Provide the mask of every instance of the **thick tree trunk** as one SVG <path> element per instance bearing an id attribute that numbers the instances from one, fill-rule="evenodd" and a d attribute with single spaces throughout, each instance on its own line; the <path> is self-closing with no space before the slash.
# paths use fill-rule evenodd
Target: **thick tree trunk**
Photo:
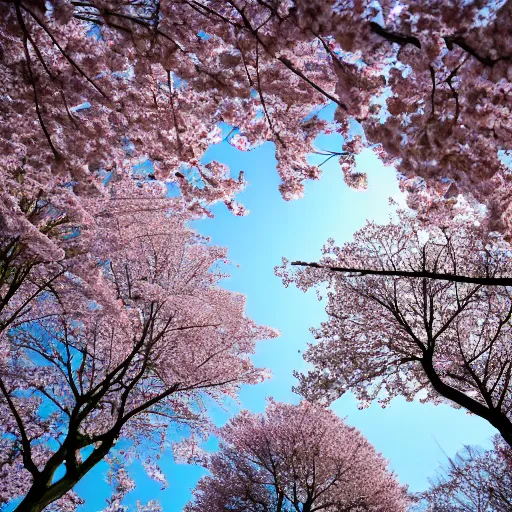
<path id="1" fill-rule="evenodd" d="M 276 507 L 276 512 L 282 512 L 283 508 L 284 499 L 284 495 L 282 493 L 278 493 L 278 499 Z"/>
<path id="2" fill-rule="evenodd" d="M 41 512 L 49 505 L 63 496 L 77 484 L 78 480 L 67 479 L 68 481 L 64 483 L 64 479 L 58 482 L 63 485 L 49 487 L 33 485 L 32 487 L 20 504 L 16 508 L 13 512 Z"/>
<path id="3" fill-rule="evenodd" d="M 431 359 L 426 357 L 422 359 L 422 366 L 430 382 L 436 391 L 445 398 L 459 405 L 472 413 L 481 417 L 486 420 L 497 429 L 507 443 L 512 447 L 512 422 L 501 410 L 489 408 L 458 390 L 444 383 L 435 370 Z"/>
<path id="4" fill-rule="evenodd" d="M 113 436 L 102 443 L 100 447 L 96 448 L 89 457 L 71 471 L 67 471 L 63 477 L 54 483 L 51 483 L 51 477 L 42 479 L 42 481 L 35 481 L 25 497 L 13 512 L 41 512 L 50 504 L 62 497 L 68 492 L 94 467 L 106 456 L 114 444 L 116 436 Z M 62 460 L 59 462 L 55 462 L 55 469 L 65 462 Z M 48 474 L 53 475 L 54 471 L 49 470 Z"/>
<path id="5" fill-rule="evenodd" d="M 44 506 L 41 505 L 41 499 L 45 491 L 41 491 L 32 487 L 29 492 L 15 510 L 15 512 L 39 512 L 43 510 Z"/>

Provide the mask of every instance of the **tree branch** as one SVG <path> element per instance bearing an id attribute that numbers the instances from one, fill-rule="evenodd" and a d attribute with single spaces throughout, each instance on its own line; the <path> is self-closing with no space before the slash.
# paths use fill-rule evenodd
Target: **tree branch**
<path id="1" fill-rule="evenodd" d="M 435 280 L 447 281 L 451 282 L 473 284 L 487 286 L 512 286 L 512 278 L 504 277 L 476 277 L 457 275 L 458 274 L 430 272 L 426 270 L 422 271 L 386 270 L 369 269 L 350 267 L 341 267 L 324 265 L 314 262 L 295 261 L 290 264 L 293 266 L 299 266 L 315 268 L 327 270 L 334 272 L 347 273 L 354 273 L 359 275 L 356 277 L 368 275 L 387 276 L 414 278 L 427 278 Z"/>
<path id="2" fill-rule="evenodd" d="M 421 49 L 421 44 L 418 38 L 414 36 L 410 35 L 405 35 L 389 31 L 382 27 L 378 24 L 374 22 L 370 22 L 369 26 L 372 32 L 382 37 L 388 41 L 394 43 L 404 46 L 408 44 L 411 44 L 417 48 Z"/>

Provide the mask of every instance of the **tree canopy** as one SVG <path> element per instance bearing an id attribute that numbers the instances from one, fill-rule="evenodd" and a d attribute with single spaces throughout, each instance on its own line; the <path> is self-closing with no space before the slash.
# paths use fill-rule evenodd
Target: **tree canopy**
<path id="1" fill-rule="evenodd" d="M 256 340 L 275 336 L 275 331 L 260 327 L 244 315 L 244 296 L 221 289 L 217 282 L 224 275 L 214 268 L 219 260 L 225 259 L 225 250 L 208 245 L 184 225 L 185 216 L 144 213 L 104 218 L 104 228 L 79 269 L 65 280 L 57 279 L 33 302 L 30 319 L 14 324 L 1 340 L 0 392 L 1 396 L 0 441 L 1 502 L 23 497 L 16 511 L 42 510 L 60 497 L 64 510 L 74 498 L 69 492 L 78 481 L 111 451 L 120 439 L 125 439 L 135 455 L 145 460 L 149 444 L 159 453 L 177 425 L 184 424 L 195 432 L 209 428 L 202 403 L 206 397 L 221 402 L 225 396 L 235 397 L 242 383 L 257 383 L 266 377 L 265 371 L 254 367 L 249 358 Z M 80 272 L 95 272 L 93 293 L 80 277 Z M 156 462 L 154 456 L 146 461 L 150 474 L 158 475 L 159 471 L 152 469 Z M 63 465 L 65 470 L 61 476 L 55 473 Z"/>
<path id="2" fill-rule="evenodd" d="M 498 234 L 487 234 L 485 224 L 468 208 L 455 209 L 431 214 L 426 223 L 412 213 L 401 212 L 395 221 L 385 226 L 369 223 L 354 235 L 354 240 L 338 248 L 332 240 L 324 248 L 324 258 L 315 266 L 277 268 L 286 285 L 293 283 L 303 290 L 326 283 L 328 288 L 326 311 L 329 319 L 313 332 L 318 342 L 310 346 L 304 357 L 315 366 L 307 375 L 299 375 L 299 389 L 306 397 L 333 400 L 349 389 L 354 391 L 364 407 L 377 397 L 384 405 L 397 395 L 436 402 L 444 399 L 488 420 L 512 446 L 512 355 L 510 351 L 510 324 L 512 305 L 509 287 L 473 283 L 470 278 L 499 279 L 510 274 L 512 262 L 510 245 Z M 447 276 L 462 276 L 461 282 Z"/>
<path id="3" fill-rule="evenodd" d="M 187 512 L 207 510 L 218 512 L 227 510 L 243 512 L 312 512 L 323 510 L 327 512 L 347 511 L 404 512 L 409 504 L 406 490 L 399 485 L 394 475 L 387 470 L 387 463 L 357 430 L 346 425 L 331 411 L 304 401 L 296 406 L 270 401 L 263 416 L 243 412 L 219 431 L 221 441 L 220 452 L 210 456 L 206 464 L 212 475 L 202 478 L 194 492 L 194 499 L 186 508 Z"/>
<path id="4" fill-rule="evenodd" d="M 498 436 L 493 440 L 494 448 L 487 450 L 479 449 L 469 446 L 448 461 L 441 469 L 436 479 L 431 481 L 431 487 L 422 496 L 429 512 L 508 512 L 512 506 L 511 480 L 512 470 L 512 451 Z"/>
<path id="5" fill-rule="evenodd" d="M 243 212 L 233 201 L 244 180 L 230 178 L 222 167 L 201 165 L 200 159 L 208 145 L 220 140 L 219 122 L 232 126 L 229 141 L 244 151 L 269 140 L 275 143 L 283 197 L 289 199 L 303 195 L 303 180 L 319 178 L 320 170 L 305 160 L 317 135 L 325 130 L 344 135 L 343 147 L 326 155 L 340 157 L 349 184 L 364 185 L 364 178 L 353 166 L 353 156 L 366 147 L 373 147 L 386 162 L 393 162 L 404 177 L 426 179 L 431 193 L 453 195 L 461 191 L 488 205 L 495 226 L 505 229 L 509 226 L 508 168 L 503 158 L 510 147 L 510 2 L 467 2 L 462 0 L 397 3 L 393 0 L 344 2 L 324 1 L 197 0 L 87 1 L 60 0 L 55 2 L 21 1 L 2 3 L 2 70 L 5 86 L 2 114 L 3 188 L 12 189 L 21 178 L 29 190 L 55 191 L 64 182 L 75 181 L 74 189 L 79 195 L 101 189 L 95 177 L 99 171 L 131 173 L 133 163 L 149 158 L 154 179 L 177 184 L 191 208 L 199 209 L 211 202 L 223 201 L 238 214 Z M 331 101 L 337 106 L 335 122 L 328 126 L 314 114 Z M 421 181 L 407 179 L 403 186 L 421 194 Z M 364 130 L 364 136 L 352 129 L 356 120 Z"/>
<path id="6" fill-rule="evenodd" d="M 261 381 L 267 373 L 253 366 L 250 356 L 258 339 L 276 336 L 275 330 L 257 325 L 245 315 L 245 297 L 219 287 L 226 250 L 212 246 L 187 226 L 220 201 L 236 216 L 249 213 L 236 197 L 247 186 L 243 172 L 234 177 L 227 165 L 204 159 L 207 148 L 224 140 L 242 152 L 273 143 L 281 195 L 286 201 L 302 197 L 306 181 L 320 179 L 322 165 L 337 158 L 347 185 L 364 190 L 368 178 L 356 164 L 356 156 L 368 148 L 396 170 L 410 208 L 384 227 L 370 223 L 341 248 L 329 240 L 321 261 L 277 268 L 278 276 L 302 289 L 327 287 L 327 319 L 314 333 L 318 340 L 305 355 L 314 368 L 300 377 L 297 389 L 309 399 L 330 401 L 351 389 L 364 406 L 377 397 L 386 404 L 396 395 L 436 402 L 446 400 L 488 420 L 512 447 L 511 259 L 512 205 L 511 183 L 512 7 L 511 0 L 403 0 L 5 0 L 0 2 L 0 287 L 0 443 L 0 504 L 15 503 L 16 511 L 74 510 L 82 501 L 71 489 L 98 461 L 107 460 L 113 493 L 107 509 L 113 512 L 134 485 L 115 446 L 122 438 L 154 479 L 164 482 L 157 461 L 174 426 L 199 434 L 210 430 L 203 400 L 236 397 L 240 386 Z M 265 417 L 243 413 L 221 431 L 221 453 L 207 458 L 212 475 L 202 480 L 188 509 L 231 506 L 261 510 L 402 510 L 408 505 L 403 491 L 365 438 L 318 405 L 304 402 L 295 407 L 271 402 Z M 321 134 L 339 135 L 336 149 L 318 146 Z M 334 119 L 326 120 L 321 110 L 334 104 Z M 160 506 L 152 501 L 138 509 L 157 512 Z M 312 153 L 325 158 L 316 166 L 309 160 Z M 150 444 L 157 455 L 143 458 Z M 175 453 L 194 445 L 189 438 Z M 296 421 L 308 417 L 311 429 Z M 276 469 L 273 457 L 286 462 Z M 254 447 L 256 461 L 247 459 Z"/>

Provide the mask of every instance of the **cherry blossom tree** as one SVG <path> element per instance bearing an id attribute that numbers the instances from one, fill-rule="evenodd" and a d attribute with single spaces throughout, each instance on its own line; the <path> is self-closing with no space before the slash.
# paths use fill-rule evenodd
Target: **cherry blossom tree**
<path id="1" fill-rule="evenodd" d="M 429 512 L 508 512 L 512 507 L 512 451 L 498 436 L 494 438 L 494 449 L 484 450 L 469 446 L 448 461 L 440 471 L 436 479 L 432 481 L 430 489 L 423 494 Z"/>
<path id="2" fill-rule="evenodd" d="M 73 510 L 81 501 L 72 491 L 74 485 L 113 450 L 121 438 L 132 456 L 142 458 L 149 475 L 159 481 L 163 479 L 157 461 L 173 428 L 180 425 L 200 432 L 208 427 L 203 404 L 206 399 L 220 402 L 227 396 L 235 397 L 241 384 L 258 382 L 266 377 L 265 371 L 255 368 L 249 360 L 256 340 L 276 336 L 274 331 L 258 326 L 244 315 L 244 296 L 220 288 L 217 281 L 225 275 L 215 266 L 225 259 L 225 250 L 212 246 L 185 226 L 187 217 L 183 212 L 169 213 L 130 210 L 122 213 L 124 201 L 119 196 L 105 212 L 88 252 L 77 257 L 73 274 L 45 289 L 35 301 L 44 313 L 5 331 L 1 337 L 0 382 L 0 476 L 1 482 L 0 503 L 18 499 L 15 511 Z M 120 478 L 118 491 L 121 495 L 126 478 Z"/>
<path id="3" fill-rule="evenodd" d="M 388 472 L 386 462 L 357 430 L 348 426 L 330 411 L 305 401 L 295 406 L 270 400 L 264 415 L 250 414 L 245 410 L 220 430 L 220 451 L 208 457 L 207 466 L 212 474 L 202 478 L 194 491 L 194 499 L 184 510 L 191 512 L 206 510 L 217 512 L 226 510 L 250 512 L 313 512 L 318 510 L 333 511 L 405 511 L 409 502 L 405 488 L 401 487 L 393 474 Z"/>
<path id="4" fill-rule="evenodd" d="M 323 97 L 318 91 L 313 96 L 298 74 L 293 94 L 284 88 L 288 71 L 276 72 L 264 48 L 226 32 L 225 20 L 193 2 L 80 2 L 58 1 L 21 1 L 0 3 L 0 40 L 3 83 L 0 144 L 2 159 L 0 182 L 0 327 L 5 328 L 28 311 L 34 298 L 65 271 L 70 255 L 86 248 L 85 233 L 94 227 L 97 208 L 89 199 L 109 200 L 113 182 L 119 188 L 122 182 L 152 182 L 161 188 L 178 186 L 187 209 L 201 215 L 209 205 L 222 200 L 235 214 L 244 215 L 245 210 L 233 198 L 245 185 L 243 174 L 233 179 L 227 167 L 217 162 L 199 163 L 206 148 L 222 139 L 221 122 L 233 126 L 228 140 L 243 151 L 276 137 L 279 123 L 281 131 L 284 193 L 288 198 L 306 177 L 318 177 L 319 170 L 305 161 L 306 149 L 325 124 L 316 118 L 302 119 Z M 287 167 L 293 166 L 300 175 L 295 179 Z M 269 87 L 266 101 L 262 87 Z"/>
<path id="5" fill-rule="evenodd" d="M 356 393 L 363 407 L 377 397 L 384 406 L 396 395 L 437 403 L 445 400 L 487 420 L 498 430 L 508 444 L 512 446 L 512 357 L 510 339 L 512 300 L 508 279 L 512 269 L 511 248 L 501 235 L 490 233 L 482 218 L 458 202 L 451 210 L 432 211 L 426 220 L 410 213 L 400 212 L 394 222 L 382 227 L 371 222 L 354 235 L 354 240 L 339 248 L 331 240 L 324 248 L 325 257 L 319 262 L 296 271 L 286 265 L 276 270 L 286 285 L 293 283 L 303 290 L 318 286 L 327 287 L 327 320 L 312 332 L 319 343 L 310 346 L 304 358 L 315 366 L 307 375 L 300 375 L 299 389 L 306 396 L 331 401 L 349 389 Z"/>
<path id="6" fill-rule="evenodd" d="M 303 194 L 304 180 L 320 178 L 320 170 L 305 159 L 317 134 L 335 130 L 344 136 L 344 146 L 327 152 L 327 158 L 340 157 L 348 183 L 364 187 L 365 177 L 353 168 L 354 156 L 365 147 L 373 147 L 386 162 L 394 162 L 405 179 L 403 186 L 418 192 L 425 178 L 432 193 L 453 195 L 461 191 L 487 204 L 495 227 L 506 231 L 510 223 L 510 191 L 506 156 L 511 147 L 509 118 L 511 41 L 509 31 L 512 6 L 509 1 L 462 0 L 417 2 L 392 0 L 343 2 L 329 1 L 192 0 L 88 1 L 58 0 L 51 2 L 20 0 L 0 3 L 2 59 L 5 92 L 2 98 L 2 138 L 3 172 L 12 177 L 22 172 L 40 183 L 71 182 L 80 195 L 99 188 L 94 178 L 99 169 L 130 174 L 134 162 L 148 158 L 153 164 L 152 177 L 177 184 L 193 209 L 221 200 L 238 213 L 244 212 L 233 200 L 244 184 L 217 167 L 208 170 L 199 162 L 209 144 L 220 140 L 219 122 L 234 128 L 228 138 L 237 147 L 246 151 L 266 141 L 274 141 L 283 197 L 290 200 Z M 337 106 L 335 123 L 327 127 L 314 113 L 330 102 Z M 362 127 L 365 137 L 351 130 L 356 119 Z M 413 193 L 411 203 L 422 198 Z"/>

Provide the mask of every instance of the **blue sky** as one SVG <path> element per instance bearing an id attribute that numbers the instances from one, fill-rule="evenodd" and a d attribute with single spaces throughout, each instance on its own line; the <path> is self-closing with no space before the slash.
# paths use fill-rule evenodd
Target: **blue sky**
<path id="1" fill-rule="evenodd" d="M 365 192 L 352 191 L 344 184 L 341 171 L 334 159 L 325 166 L 323 180 L 307 183 L 305 197 L 299 201 L 285 202 L 278 192 L 279 179 L 276 171 L 273 146 L 269 143 L 248 153 L 241 153 L 224 141 L 208 150 L 203 161 L 215 159 L 229 165 L 234 176 L 244 169 L 249 185 L 238 199 L 251 211 L 247 217 L 234 217 L 222 204 L 214 207 L 215 218 L 198 222 L 195 227 L 211 238 L 212 243 L 229 247 L 232 277 L 222 283 L 227 288 L 247 295 L 247 314 L 258 322 L 279 329 L 282 334 L 280 338 L 260 342 L 253 362 L 271 370 L 274 378 L 260 385 L 243 387 L 240 406 L 232 402 L 224 412 L 218 407 L 212 407 L 212 417 L 219 426 L 240 408 L 262 413 L 265 406 L 265 397 L 272 396 L 281 401 L 296 402 L 300 399 L 290 391 L 295 382 L 293 371 L 307 368 L 300 353 L 312 339 L 308 329 L 319 324 L 324 318 L 323 304 L 316 299 L 314 292 L 303 293 L 294 288 L 285 289 L 273 271 L 284 256 L 290 259 L 316 260 L 327 238 L 332 237 L 339 243 L 350 239 L 352 234 L 368 220 L 386 223 L 391 210 L 387 200 L 391 196 L 398 198 L 400 194 L 393 169 L 385 168 L 369 150 L 357 157 L 358 169 L 369 174 L 369 189 Z M 333 410 L 350 424 L 357 427 L 390 462 L 400 481 L 415 492 L 426 488 L 428 476 L 433 476 L 440 462 L 466 444 L 488 445 L 494 430 L 483 420 L 446 405 L 436 406 L 396 399 L 384 410 L 377 403 L 360 412 L 353 396 L 348 394 L 332 405 Z M 173 464 L 171 451 L 165 454 L 161 464 L 168 478 L 169 488 L 161 492 L 159 485 L 148 478 L 136 462 L 131 469 L 139 487 L 125 498 L 126 505 L 158 499 L 166 512 L 179 512 L 190 497 L 190 490 L 205 471 L 197 467 Z M 103 509 L 110 490 L 104 480 L 105 466 L 98 466 L 75 489 L 88 501 L 81 511 L 94 512 Z M 336 149 L 336 139 L 324 137 L 318 141 L 318 147 Z M 214 450 L 216 442 L 212 439 L 206 446 Z"/>

